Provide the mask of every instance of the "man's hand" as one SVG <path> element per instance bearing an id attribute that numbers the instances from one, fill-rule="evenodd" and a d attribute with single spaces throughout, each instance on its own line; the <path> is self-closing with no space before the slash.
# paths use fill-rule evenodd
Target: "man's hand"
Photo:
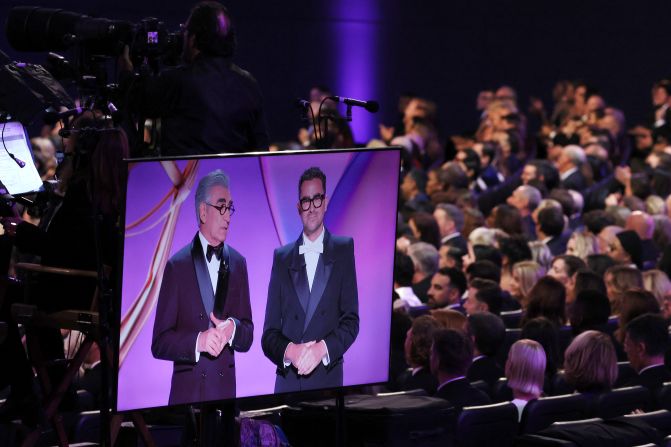
<path id="1" fill-rule="evenodd" d="M 311 342 L 299 344 L 290 343 L 287 347 L 285 354 L 285 360 L 289 361 L 298 369 L 298 363 L 301 358 L 307 349 L 308 349 L 316 342 L 312 341 Z"/>
<path id="2" fill-rule="evenodd" d="M 296 366 L 298 370 L 298 375 L 308 375 L 315 369 L 325 356 L 327 351 L 325 342 L 321 341 L 319 342 L 312 342 L 312 345 L 307 348 L 303 353 Z"/>
<path id="3" fill-rule="evenodd" d="M 212 356 L 217 357 L 220 353 L 223 348 L 224 344 L 220 332 L 215 328 L 211 328 L 206 331 L 201 332 L 198 338 L 198 346 L 197 348 L 199 352 L 206 352 Z"/>
<path id="4" fill-rule="evenodd" d="M 234 325 L 231 320 L 218 320 L 211 311 L 210 318 L 221 337 L 223 345 L 225 345 L 229 343 L 232 336 L 233 335 Z"/>

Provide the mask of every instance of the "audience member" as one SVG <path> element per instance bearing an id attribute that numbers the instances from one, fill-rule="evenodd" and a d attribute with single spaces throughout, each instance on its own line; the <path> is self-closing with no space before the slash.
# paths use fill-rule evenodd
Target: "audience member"
<path id="1" fill-rule="evenodd" d="M 597 395 L 611 390 L 618 373 L 617 360 L 614 346 L 610 337 L 602 332 L 588 330 L 577 336 L 571 343 L 565 352 L 564 363 L 566 381 L 589 400 L 593 400 Z"/>
<path id="2" fill-rule="evenodd" d="M 459 411 L 466 406 L 486 405 L 491 403 L 489 396 L 471 385 L 466 377 L 467 371 L 472 362 L 473 356 L 473 343 L 467 335 L 458 331 L 447 329 L 443 329 L 435 332 L 432 346 L 430 359 L 431 369 L 439 384 L 435 396 L 447 400 Z"/>
<path id="3" fill-rule="evenodd" d="M 505 367 L 505 375 L 507 379 L 507 384 L 513 393 L 513 399 L 511 402 L 517 407 L 519 419 L 521 420 L 523 410 L 528 402 L 539 398 L 542 394 L 545 377 L 546 363 L 546 357 L 543 348 L 538 342 L 527 339 L 521 339 L 514 343 L 510 349 Z"/>
<path id="4" fill-rule="evenodd" d="M 408 256 L 402 253 L 397 252 L 395 256 L 394 269 L 393 278 L 394 276 L 394 291 L 399 298 L 393 302 L 393 309 L 403 308 L 406 310 L 411 307 L 421 306 L 422 302 L 415 294 L 412 288 L 412 284 L 415 268 L 412 259 Z"/>
<path id="5" fill-rule="evenodd" d="M 404 348 L 406 362 L 410 369 L 398 379 L 398 389 L 403 390 L 424 389 L 429 395 L 434 394 L 438 384 L 435 377 L 431 374 L 430 365 L 430 357 L 431 347 L 433 340 L 433 334 L 442 326 L 431 316 L 424 315 L 418 317 L 413 320 L 411 328 L 407 332 Z"/>
<path id="6" fill-rule="evenodd" d="M 477 313 L 490 312 L 496 315 L 500 315 L 503 301 L 502 295 L 502 291 L 498 284 L 490 280 L 476 278 L 469 283 L 468 290 L 468 295 L 466 300 L 463 305 L 467 315 L 473 315 Z"/>
<path id="7" fill-rule="evenodd" d="M 534 285 L 545 275 L 545 270 L 536 261 L 522 261 L 513 265 L 512 274 L 512 280 L 510 283 L 510 292 L 513 297 L 520 302 L 520 306 L 524 309 L 526 309 L 528 305 L 528 299 L 529 293 Z"/>
<path id="8" fill-rule="evenodd" d="M 624 293 L 628 290 L 634 288 L 643 288 L 642 272 L 630 266 L 618 265 L 608 268 L 604 275 L 604 280 L 607 290 L 608 297 L 611 307 L 611 311 L 613 315 L 619 315 L 621 308 Z"/>
<path id="9" fill-rule="evenodd" d="M 468 370 L 467 377 L 470 382 L 481 380 L 485 382 L 491 387 L 495 385 L 499 378 L 503 376 L 503 371 L 496 361 L 496 355 L 501 348 L 505 335 L 505 327 L 502 320 L 497 315 L 487 312 L 482 312 L 468 316 L 470 329 L 474 340 L 474 348 L 473 361 Z"/>
<path id="10" fill-rule="evenodd" d="M 461 298 L 466 290 L 467 284 L 466 278 L 462 272 L 455 268 L 442 268 L 435 273 L 432 278 L 430 287 L 427 293 L 428 297 L 428 305 L 432 308 L 436 309 L 441 308 L 458 310 L 462 309 L 461 304 Z"/>
<path id="11" fill-rule="evenodd" d="M 438 269 L 438 263 L 439 259 L 438 251 L 435 246 L 425 242 L 418 242 L 408 246 L 408 256 L 412 259 L 414 266 L 414 273 L 412 283 L 412 288 L 416 296 L 424 303 L 428 302 L 428 297 L 427 293 L 430 287 L 432 277 Z"/>
<path id="12" fill-rule="evenodd" d="M 554 278 L 549 276 L 545 276 L 538 281 L 532 288 L 529 293 L 526 311 L 522 324 L 531 319 L 542 316 L 547 318 L 559 327 L 563 326 L 566 322 L 565 309 L 566 293 L 563 284 Z"/>
<path id="13" fill-rule="evenodd" d="M 436 221 L 431 214 L 424 212 L 419 212 L 412 215 L 409 219 L 408 224 L 415 238 L 419 241 L 425 242 L 430 244 L 437 248 L 440 246 L 440 234 L 437 222 Z"/>
<path id="14" fill-rule="evenodd" d="M 638 375 L 625 385 L 630 386 L 641 385 L 653 391 L 657 390 L 666 382 L 671 381 L 671 373 L 664 364 L 664 354 L 669 342 L 668 323 L 661 315 L 648 313 L 639 316 L 630 321 L 625 329 L 624 349 L 631 365 Z"/>
<path id="15" fill-rule="evenodd" d="M 608 333 L 608 322 L 611 310 L 607 295 L 596 289 L 584 289 L 578 293 L 575 300 L 569 310 L 569 317 L 572 331 L 575 336 L 588 330 L 595 330 Z"/>

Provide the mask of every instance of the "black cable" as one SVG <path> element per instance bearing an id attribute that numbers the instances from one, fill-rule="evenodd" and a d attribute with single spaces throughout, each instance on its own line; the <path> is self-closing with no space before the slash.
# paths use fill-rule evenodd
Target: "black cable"
<path id="1" fill-rule="evenodd" d="M 318 113 L 318 117 L 319 123 L 321 126 L 322 111 L 322 107 L 326 100 L 332 99 L 329 97 L 324 97 L 321 102 Z M 326 118 L 325 121 L 325 128 L 326 136 L 328 136 L 328 118 Z M 321 139 L 323 143 L 323 139 L 324 135 L 321 132 L 321 127 L 320 129 L 320 133 L 322 137 Z"/>
<path id="2" fill-rule="evenodd" d="M 319 137 L 316 118 L 313 110 L 311 104 L 308 105 L 308 106 L 312 119 L 312 123 L 315 136 L 315 140 L 318 141 Z"/>

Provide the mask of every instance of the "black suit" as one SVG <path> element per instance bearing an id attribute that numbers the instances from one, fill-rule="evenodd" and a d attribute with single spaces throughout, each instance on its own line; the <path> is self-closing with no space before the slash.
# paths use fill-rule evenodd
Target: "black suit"
<path id="1" fill-rule="evenodd" d="M 412 289 L 416 296 L 424 303 L 428 303 L 428 291 L 430 288 L 432 278 L 431 274 L 424 279 L 417 283 L 412 285 Z"/>
<path id="2" fill-rule="evenodd" d="M 152 353 L 155 358 L 172 361 L 173 365 L 169 404 L 175 404 L 234 398 L 236 394 L 235 361 L 234 351 L 247 352 L 252 345 L 253 329 L 246 260 L 236 251 L 228 245 L 229 261 L 228 286 L 224 303 L 215 303 L 215 296 L 198 233 L 194 240 L 174 255 L 166 265 L 159 295 L 152 337 Z M 196 363 L 196 345 L 198 334 L 213 326 L 209 314 L 214 311 L 216 317 L 222 320 L 233 318 L 236 325 L 232 346 L 226 345 L 217 358 L 203 352 Z"/>
<path id="3" fill-rule="evenodd" d="M 460 410 L 464 407 L 469 406 L 487 405 L 491 403 L 491 399 L 483 392 L 473 387 L 466 378 L 462 378 L 446 383 L 436 391 L 435 397 L 446 399 L 455 407 Z"/>
<path id="4" fill-rule="evenodd" d="M 587 188 L 587 183 L 582 173 L 578 169 L 567 177 L 567 178 L 561 181 L 560 184 L 562 188 L 574 190 L 582 193 L 583 190 Z"/>
<path id="5" fill-rule="evenodd" d="M 467 372 L 467 378 L 469 382 L 475 382 L 481 380 L 487 383 L 492 388 L 494 387 L 500 377 L 504 376 L 503 370 L 497 363 L 495 358 L 486 356 L 474 360 Z"/>
<path id="6" fill-rule="evenodd" d="M 552 256 L 556 256 L 564 254 L 566 251 L 567 246 L 568 238 L 563 235 L 555 236 L 550 239 L 546 244 L 550 250 Z"/>
<path id="7" fill-rule="evenodd" d="M 162 72 L 157 78 L 148 82 L 145 92 L 145 112 L 151 117 L 158 117 L 162 119 L 161 134 L 161 155 L 178 155 L 211 154 L 226 152 L 242 152 L 268 148 L 268 138 L 262 106 L 262 97 L 258 84 L 251 74 L 239 68 L 226 58 L 199 55 L 193 63 Z"/>
<path id="8" fill-rule="evenodd" d="M 428 395 L 433 395 L 436 391 L 438 384 L 436 378 L 431 373 L 428 368 L 422 368 L 413 375 L 412 373 L 412 369 L 408 369 L 398 378 L 398 390 L 409 390 L 422 389 L 426 391 Z"/>
<path id="9" fill-rule="evenodd" d="M 665 382 L 671 381 L 671 373 L 663 364 L 661 365 L 655 366 L 645 370 L 625 384 L 628 386 L 635 386 L 639 385 L 647 388 L 651 390 L 659 389 Z"/>
<path id="10" fill-rule="evenodd" d="M 343 386 L 343 356 L 357 337 L 359 329 L 358 300 L 353 238 L 333 236 L 324 228 L 323 251 L 319 258 L 311 291 L 309 286 L 304 255 L 298 253 L 303 240 L 302 234 L 296 241 L 275 250 L 269 287 L 262 341 L 263 352 L 276 366 L 275 393 Z M 309 375 L 298 375 L 297 370 L 293 365 L 284 366 L 284 356 L 288 345 L 321 340 L 326 343 L 329 359 L 328 365 L 319 364 Z"/>
<path id="11" fill-rule="evenodd" d="M 441 242 L 442 245 L 446 245 L 452 247 L 458 248 L 464 256 L 468 251 L 467 240 L 460 234 L 459 234 L 447 240 L 443 239 Z"/>
<path id="12" fill-rule="evenodd" d="M 642 255 L 641 259 L 643 270 L 648 270 L 656 268 L 657 263 L 659 259 L 661 253 L 659 249 L 653 240 L 649 239 L 642 239 L 641 241 Z"/>

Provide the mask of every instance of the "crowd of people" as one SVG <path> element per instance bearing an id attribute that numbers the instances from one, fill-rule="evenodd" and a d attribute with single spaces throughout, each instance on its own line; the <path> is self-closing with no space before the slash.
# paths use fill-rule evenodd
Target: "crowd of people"
<path id="1" fill-rule="evenodd" d="M 592 403 L 600 395 L 620 386 L 642 385 L 654 392 L 671 380 L 671 351 L 668 344 L 671 313 L 671 160 L 670 82 L 662 79 L 653 86 L 650 119 L 627 129 L 623 112 L 609 105 L 596 89 L 582 82 L 560 81 L 554 89 L 555 108 L 548 113 L 537 99 L 524 114 L 513 88 L 505 86 L 478 94 L 479 123 L 474 123 L 474 131 L 451 137 L 445 145 L 437 139 L 435 118 L 437 105 L 426 98 L 404 98 L 401 135 L 390 127 L 381 126 L 381 141 L 403 147 L 402 179 L 400 184 L 393 299 L 390 380 L 387 386 L 393 390 L 423 389 L 429 394 L 447 399 L 457 408 L 511 400 L 521 412 L 528 401 L 547 396 L 579 392 Z"/>
<path id="2" fill-rule="evenodd" d="M 524 111 L 512 86 L 478 92 L 476 106 L 480 119 L 471 130 L 441 141 L 436 119 L 438 105 L 429 99 L 408 95 L 399 100 L 399 121 L 389 126 L 380 124 L 380 138 L 367 143 L 371 147 L 391 145 L 402 147 L 394 279 L 389 390 L 420 389 L 447 400 L 457 408 L 500 401 L 513 401 L 521 417 L 527 402 L 543 396 L 578 392 L 592 400 L 617 386 L 640 385 L 655 391 L 671 379 L 671 353 L 668 342 L 671 304 L 671 80 L 662 79 L 652 87 L 650 119 L 628 128 L 623 111 L 612 106 L 593 86 L 577 81 L 559 81 L 553 91 L 554 104 L 550 111 L 537 99 Z M 95 111 L 76 118 L 70 138 L 63 140 L 54 127 L 31 139 L 37 169 L 47 185 L 59 182 L 46 201 L 14 209 L 19 217 L 5 220 L 5 230 L 15 242 L 14 260 L 29 259 L 60 267 L 96 270 L 99 259 L 114 267 L 113 248 L 120 210 L 121 160 L 130 153 L 124 132 L 101 126 Z M 314 127 L 301 129 L 291 148 L 353 147 L 353 133 L 328 100 L 329 90 L 324 86 L 311 89 L 310 108 L 329 117 Z M 21 352 L 19 333 L 14 329 L 1 349 L 16 365 L 4 379 L 13 386 L 7 403 L 0 411 L 0 417 L 15 416 L 32 391 L 30 364 Z M 40 303 L 47 311 L 65 307 L 88 308 L 95 284 L 88 284 L 72 293 L 72 286 L 43 286 L 68 292 L 59 299 Z M 251 115 L 254 126 L 233 133 L 242 140 L 241 152 L 266 139 L 260 104 Z M 224 62 L 212 71 L 229 70 L 256 93 L 257 86 L 250 76 Z M 96 252 L 93 220 L 101 221 L 105 244 Z M 50 338 L 53 357 L 65 356 L 58 336 Z M 628 362 L 632 374 L 624 375 L 617 362 Z M 180 128 L 166 134 L 178 141 Z M 10 320 L 6 301 L 1 319 Z M 226 37 L 231 24 L 222 21 Z M 271 151 L 284 145 L 271 143 Z M 192 51 L 200 44 L 191 39 Z"/>

